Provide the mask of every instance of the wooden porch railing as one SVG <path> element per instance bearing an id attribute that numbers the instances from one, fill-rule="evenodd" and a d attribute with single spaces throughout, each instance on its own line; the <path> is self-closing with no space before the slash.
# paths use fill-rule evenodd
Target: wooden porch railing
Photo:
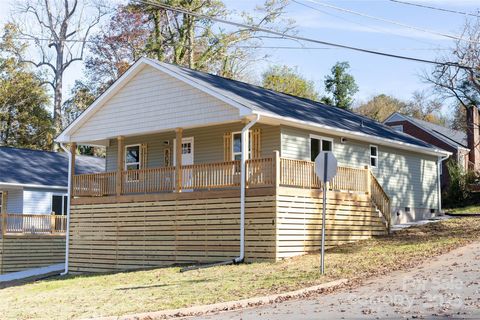
<path id="1" fill-rule="evenodd" d="M 246 186 L 248 187 L 269 186 L 273 186 L 275 182 L 275 173 L 274 158 L 263 158 L 259 159 L 252 159 L 246 161 Z"/>
<path id="2" fill-rule="evenodd" d="M 182 189 L 187 190 L 207 190 L 216 188 L 221 189 L 225 188 L 238 187 L 240 186 L 240 161 L 226 161 L 228 162 L 207 163 L 182 166 Z"/>
<path id="3" fill-rule="evenodd" d="M 387 224 L 387 228 L 390 232 L 391 222 L 391 207 L 390 200 L 388 196 L 385 192 L 381 185 L 373 174 L 369 172 L 370 178 L 369 176 L 370 182 L 370 192 L 372 201 L 376 206 L 383 216 Z"/>
<path id="4" fill-rule="evenodd" d="M 73 194 L 76 196 L 105 196 L 112 195 L 116 194 L 116 172 L 108 172 L 99 174 L 98 173 L 90 174 L 82 174 L 74 176 L 73 187 Z"/>
<path id="5" fill-rule="evenodd" d="M 273 186 L 277 184 L 282 186 L 311 189 L 321 189 L 321 183 L 314 171 L 314 162 L 308 161 L 274 157 L 246 160 L 246 186 L 250 188 L 262 186 Z M 223 162 L 198 164 L 181 166 L 182 176 L 181 190 L 204 190 L 238 188 L 240 184 L 240 161 L 227 161 Z M 176 188 L 176 167 L 161 167 L 121 172 L 121 187 L 120 194 L 133 194 L 167 192 L 174 192 Z M 117 172 L 108 172 L 106 173 L 75 175 L 73 183 L 73 196 L 79 197 L 86 196 L 105 196 L 118 194 L 116 190 L 116 178 Z M 377 195 L 379 186 L 369 187 L 369 179 L 371 174 L 369 168 L 338 167 L 337 175 L 329 185 L 329 190 L 367 193 L 375 191 L 379 202 L 382 195 Z M 280 167 L 277 174 L 277 162 Z"/>
<path id="6" fill-rule="evenodd" d="M 175 167 L 159 167 L 161 168 L 156 168 L 136 170 L 124 171 L 122 173 L 122 187 L 121 194 L 144 193 L 166 192 L 174 190 L 175 186 Z"/>
<path id="7" fill-rule="evenodd" d="M 23 235 L 27 234 L 34 235 L 65 235 L 66 225 L 66 216 L 62 216 L 53 214 L 17 214 L 1 213 L 1 229 L 2 235 L 12 234 Z"/>
<path id="8" fill-rule="evenodd" d="M 311 189 L 320 189 L 322 184 L 320 179 L 316 175 L 314 167 L 315 166 L 314 162 L 302 160 L 297 160 L 281 158 L 280 163 L 281 167 L 280 172 L 280 185 Z M 337 175 L 329 185 L 329 190 L 360 192 L 368 192 L 368 183 L 367 179 L 369 172 L 369 168 L 364 168 L 338 167 Z"/>

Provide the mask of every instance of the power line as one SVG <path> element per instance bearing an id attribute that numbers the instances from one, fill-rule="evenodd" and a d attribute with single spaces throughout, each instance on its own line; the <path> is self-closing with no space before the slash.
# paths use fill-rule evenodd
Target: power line
<path id="1" fill-rule="evenodd" d="M 439 7 L 435 7 L 421 4 L 404 1 L 394 0 L 389 0 L 389 1 L 401 4 L 419 7 L 429 9 L 440 11 L 444 12 L 453 13 L 465 16 L 471 16 L 475 17 L 480 18 L 480 15 L 456 10 L 447 9 Z"/>
<path id="2" fill-rule="evenodd" d="M 406 24 L 396 21 L 374 16 L 367 14 L 339 7 L 324 3 L 313 0 L 304 0 L 313 3 L 317 5 L 332 9 L 343 12 L 383 22 L 395 25 L 414 30 L 435 35 L 452 39 L 460 41 L 475 43 L 480 43 L 480 42 L 476 40 L 466 39 L 456 35 L 445 33 L 427 29 L 422 28 Z M 296 4 L 305 5 L 297 1 L 293 0 Z"/>
<path id="3" fill-rule="evenodd" d="M 160 3 L 154 3 L 143 0 L 133 0 L 139 3 L 146 5 L 149 5 L 164 9 L 190 15 L 196 17 L 234 26 L 254 31 L 268 33 L 279 37 L 285 39 L 308 42 L 330 46 L 366 53 L 393 58 L 436 65 L 453 66 L 465 69 L 471 69 L 470 67 L 451 62 L 440 62 L 424 59 L 399 55 L 361 48 L 324 41 L 305 37 L 291 35 L 261 27 L 249 25 L 242 23 L 230 21 L 223 19 L 187 10 L 182 8 L 174 7 Z"/>
<path id="4" fill-rule="evenodd" d="M 294 2 L 300 5 L 319 12 L 342 20 L 347 22 L 356 24 L 374 31 L 375 32 L 379 32 L 396 35 L 397 36 L 410 39 L 414 41 L 426 44 L 432 45 L 432 43 L 409 36 L 399 34 L 388 30 L 383 28 L 375 27 L 372 26 L 367 24 L 352 20 L 346 18 L 332 13 L 318 8 L 295 0 L 291 1 Z"/>
<path id="5" fill-rule="evenodd" d="M 345 48 L 327 47 L 318 47 L 296 46 L 279 46 L 245 45 L 232 45 L 231 48 L 256 49 L 274 49 L 297 50 L 328 50 L 343 49 Z M 451 49 L 445 48 L 413 48 L 404 47 L 400 48 L 387 48 L 388 50 L 409 51 L 448 51 Z M 54 41 L 53 39 L 43 38 L 17 37 L 10 38 L 14 40 L 29 41 Z M 65 42 L 90 43 L 96 43 L 96 41 L 90 40 L 66 39 Z M 370 48 L 370 50 L 385 50 L 385 48 L 378 48 L 374 49 Z M 189 47 L 188 45 L 183 45 L 177 44 L 178 46 Z M 167 43 L 166 46 L 170 46 Z"/>

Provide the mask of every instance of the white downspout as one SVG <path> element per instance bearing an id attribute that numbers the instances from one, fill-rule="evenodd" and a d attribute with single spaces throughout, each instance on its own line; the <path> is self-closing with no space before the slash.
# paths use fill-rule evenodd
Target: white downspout
<path id="1" fill-rule="evenodd" d="M 71 188 L 72 180 L 71 182 L 72 164 L 72 155 L 69 149 L 64 146 L 62 142 L 60 145 L 63 150 L 68 154 L 68 178 L 67 207 L 67 211 L 66 234 L 66 238 L 65 261 L 65 265 L 64 272 L 60 274 L 63 275 L 61 276 L 68 274 L 69 268 L 69 239 L 70 217 L 70 206 L 71 192 Z"/>
<path id="2" fill-rule="evenodd" d="M 248 156 L 249 134 L 249 130 L 253 125 L 259 121 L 260 115 L 256 113 L 256 118 L 250 122 L 242 129 L 241 134 L 241 169 L 240 200 L 240 256 L 234 259 L 235 263 L 241 262 L 244 260 L 245 246 L 245 205 L 246 183 L 246 161 Z"/>
<path id="3" fill-rule="evenodd" d="M 441 176 L 443 161 L 444 161 L 449 158 L 449 155 L 442 157 L 438 157 L 437 167 L 438 173 L 438 212 L 440 215 L 442 211 L 442 207 L 441 184 Z"/>

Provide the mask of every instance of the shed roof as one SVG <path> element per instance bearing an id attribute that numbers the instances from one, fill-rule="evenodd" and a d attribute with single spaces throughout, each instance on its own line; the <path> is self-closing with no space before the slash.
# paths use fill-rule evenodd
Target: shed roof
<path id="1" fill-rule="evenodd" d="M 0 184 L 25 185 L 44 187 L 68 187 L 68 155 L 63 152 L 54 152 L 15 148 L 9 147 L 0 147 Z M 86 173 L 101 172 L 105 170 L 105 159 L 91 156 L 76 156 L 76 173 Z"/>

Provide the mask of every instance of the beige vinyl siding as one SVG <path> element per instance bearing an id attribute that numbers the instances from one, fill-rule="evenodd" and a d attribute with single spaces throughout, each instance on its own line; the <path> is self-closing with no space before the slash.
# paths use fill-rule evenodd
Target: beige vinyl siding
<path id="1" fill-rule="evenodd" d="M 320 133 L 313 132 L 301 129 L 289 127 L 281 127 L 281 153 L 282 157 L 304 160 L 310 160 L 310 135 L 312 134 L 316 136 L 324 137 L 329 139 L 333 139 L 333 143 L 334 153 L 339 164 L 345 166 L 356 166 L 369 164 L 369 150 L 365 147 L 365 143 L 349 140 L 344 143 L 341 142 L 341 137 Z"/>
<path id="2" fill-rule="evenodd" d="M 405 207 L 410 207 L 412 211 L 422 209 L 426 212 L 430 209 L 438 209 L 437 157 L 377 145 L 378 149 L 378 167 L 372 170 L 375 175 L 391 199 L 392 213 L 396 219 L 396 213 L 400 210 L 401 214 L 405 214 Z M 348 139 L 342 144 L 341 137 L 312 132 L 307 130 L 289 127 L 281 127 L 281 155 L 288 158 L 310 160 L 310 134 L 321 136 L 334 139 L 333 151 L 340 165 L 358 167 L 370 165 L 370 143 Z"/>
<path id="3" fill-rule="evenodd" d="M 146 66 L 140 71 L 93 115 L 71 136 L 74 141 L 92 141 L 107 138 L 111 138 L 121 135 L 133 135 L 155 131 L 159 132 L 178 127 L 198 126 L 204 124 L 225 122 L 239 119 L 239 113 L 237 109 L 187 84 L 149 66 Z"/>
<path id="4" fill-rule="evenodd" d="M 395 214 L 399 210 L 403 212 L 405 207 L 415 208 L 438 209 L 438 189 L 437 158 L 433 156 L 424 155 L 382 146 L 378 146 L 379 154 L 379 165 L 373 172 L 391 199 L 392 208 Z"/>
<path id="5" fill-rule="evenodd" d="M 183 132 L 183 137 L 194 137 L 194 163 L 220 162 L 223 161 L 224 153 L 223 148 L 224 144 L 223 139 L 224 133 L 240 131 L 245 125 L 239 122 L 229 124 L 219 125 L 192 129 L 188 129 Z M 148 167 L 155 167 L 164 166 L 164 149 L 168 147 L 173 151 L 173 141 L 175 134 L 172 130 L 171 132 L 131 137 L 125 137 L 125 145 L 134 144 L 146 143 L 148 152 Z M 268 157 L 272 155 L 274 150 L 279 150 L 280 146 L 280 127 L 257 124 L 253 128 L 261 128 L 261 153 L 262 157 Z M 108 171 L 116 170 L 117 146 L 116 139 L 111 139 L 110 145 L 107 149 L 106 165 Z"/>

